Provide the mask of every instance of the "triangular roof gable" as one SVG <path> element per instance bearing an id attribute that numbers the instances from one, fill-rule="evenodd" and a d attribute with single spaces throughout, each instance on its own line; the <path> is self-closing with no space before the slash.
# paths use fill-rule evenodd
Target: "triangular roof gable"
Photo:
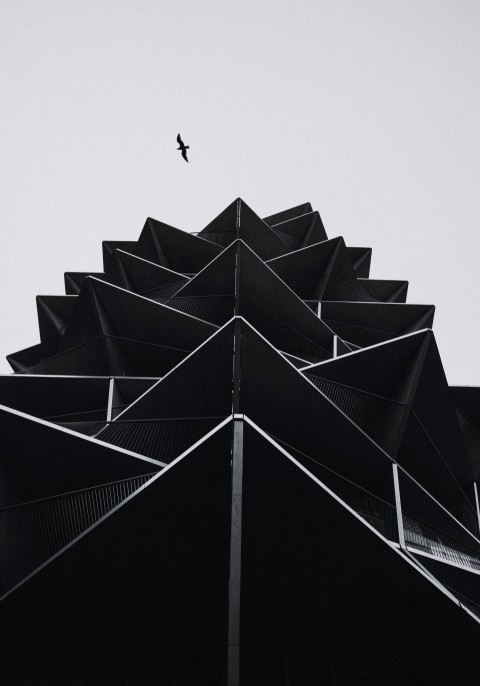
<path id="1" fill-rule="evenodd" d="M 199 236 L 227 248 L 235 239 L 241 239 L 255 251 L 263 260 L 283 254 L 290 249 L 272 230 L 242 199 L 238 198 L 200 232 Z"/>
<path id="2" fill-rule="evenodd" d="M 319 213 L 317 211 L 304 214 L 271 226 L 272 230 L 288 245 L 291 250 L 297 250 L 319 242 L 323 242 L 328 238 Z"/>
<path id="3" fill-rule="evenodd" d="M 157 263 L 171 270 L 185 274 L 197 273 L 221 251 L 217 246 L 196 236 L 149 217 L 146 221 L 139 238 L 137 248 L 134 252 L 140 256 Z"/>
<path id="4" fill-rule="evenodd" d="M 274 214 L 263 218 L 263 221 L 270 226 L 280 223 L 299 216 L 305 214 L 312 212 L 312 205 L 308 202 L 300 205 L 295 206 Z"/>

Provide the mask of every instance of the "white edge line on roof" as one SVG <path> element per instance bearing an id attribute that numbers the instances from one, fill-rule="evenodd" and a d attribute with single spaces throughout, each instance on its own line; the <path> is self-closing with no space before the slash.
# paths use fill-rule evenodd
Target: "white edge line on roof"
<path id="1" fill-rule="evenodd" d="M 74 538 L 53 555 L 27 575 L 0 597 L 0 602 L 21 586 L 43 568 L 59 556 L 98 525 L 113 514 L 125 504 L 136 496 L 161 477 L 181 460 L 185 458 L 191 452 L 217 432 L 227 424 L 232 421 L 232 417 L 229 416 L 216 426 L 169 464 L 136 490 L 124 499 L 113 508 Z"/>
<path id="2" fill-rule="evenodd" d="M 120 413 L 112 421 L 117 421 L 123 414 L 129 410 L 145 396 L 149 393 L 161 382 L 180 367 L 184 363 L 218 334 L 233 321 L 234 317 L 233 317 L 220 327 L 196 348 L 184 358 L 174 367 L 149 388 Z"/>
<path id="3" fill-rule="evenodd" d="M 270 225 L 269 224 L 270 228 L 275 229 L 279 226 L 288 222 L 290 222 L 298 219 L 307 216 L 319 213 L 317 210 L 311 210 L 313 211 L 303 213 L 282 221 L 275 224 Z M 275 214 L 281 214 L 284 212 L 280 212 L 278 213 L 274 213 L 274 215 L 270 215 L 263 219 L 262 219 L 266 224 L 266 220 L 270 217 L 275 216 Z M 284 211 L 288 211 L 288 208 L 287 210 Z"/>
<path id="4" fill-rule="evenodd" d="M 217 326 L 206 321 L 189 314 L 155 301 L 139 294 L 133 292 L 121 287 L 102 280 L 92 276 L 88 276 L 87 278 L 101 283 L 115 289 L 122 291 L 130 296 L 144 300 L 152 305 L 157 306 L 161 308 L 166 308 L 176 313 L 176 314 L 185 316 L 195 320 L 209 327 L 218 329 Z"/>
<path id="5" fill-rule="evenodd" d="M 386 544 L 406 561 L 415 569 L 453 601 L 459 606 L 461 602 L 434 577 L 403 554 L 399 545 L 386 538 L 363 518 L 353 509 L 291 455 L 280 445 L 251 420 L 245 415 L 244 420 L 280 452 L 326 492 Z M 470 612 L 469 613 L 480 623 L 480 619 Z M 468 609 L 462 605 L 462 609 Z"/>
<path id="6" fill-rule="evenodd" d="M 330 242 L 337 241 L 344 238 L 341 236 L 335 236 L 337 237 L 330 238 L 298 249 L 270 259 L 265 262 L 271 263 L 275 261 L 280 259 L 284 259 L 290 256 L 295 255 L 306 250 L 308 250 Z"/>
<path id="7" fill-rule="evenodd" d="M 176 276 L 180 276 L 181 280 L 190 279 L 190 277 L 187 277 L 182 274 L 161 265 L 157 263 L 152 262 L 144 258 L 133 254 L 119 248 L 114 248 L 113 252 L 121 253 L 146 263 L 159 269 L 163 271 L 167 271 Z"/>
<path id="8" fill-rule="evenodd" d="M 332 339 L 334 335 L 336 335 L 332 329 L 310 309 L 306 303 L 291 289 L 273 269 L 256 254 L 254 250 L 240 239 L 236 239 L 243 244 L 269 271 L 270 271 L 277 280 L 281 282 L 286 289 L 294 296 L 296 300 L 304 306 L 309 312 L 309 316 L 313 315 L 317 320 L 321 322 L 326 331 L 325 333 L 330 332 Z"/>
<path id="9" fill-rule="evenodd" d="M 299 371 L 303 372 L 331 363 L 335 362 L 341 359 L 377 348 L 389 345 L 405 338 L 425 333 L 431 331 L 434 336 L 432 329 L 427 327 L 423 329 L 396 337 L 370 346 L 349 352 L 334 358 L 310 365 L 299 370 Z"/>
<path id="10" fill-rule="evenodd" d="M 85 435 L 75 431 L 48 421 L 9 407 L 0 404 L 0 411 L 15 415 L 22 418 L 47 427 L 50 429 L 62 432 L 81 440 L 93 443 L 102 447 L 110 449 L 116 452 L 120 452 L 124 454 L 153 464 L 159 466 L 164 467 L 165 463 L 153 459 L 132 451 L 111 444 Z"/>
<path id="11" fill-rule="evenodd" d="M 163 377 L 131 376 L 124 376 L 114 375 L 110 376 L 102 375 L 62 375 L 50 374 L 52 375 L 44 374 L 24 374 L 20 372 L 12 372 L 8 374 L 0 374 L 0 378 L 39 378 L 62 379 L 68 379 L 73 378 L 81 380 L 82 379 L 91 379 L 106 380 L 114 378 L 115 379 L 153 380 L 158 380 Z"/>
<path id="12" fill-rule="evenodd" d="M 462 565 L 454 561 L 439 557 L 425 551 L 419 550 L 406 544 L 406 550 L 412 554 L 421 556 L 431 560 L 436 561 L 442 564 L 446 564 L 470 573 L 480 576 L 480 570 L 476 570 L 472 568 L 465 565 Z"/>
<path id="13" fill-rule="evenodd" d="M 232 246 L 240 239 L 236 239 L 231 243 L 222 249 L 220 253 L 219 253 L 209 262 L 197 273 L 191 278 L 189 282 L 185 284 L 177 291 L 173 297 L 181 297 L 181 291 L 195 281 L 195 279 L 199 276 L 208 268 L 228 250 L 232 248 Z"/>
<path id="14" fill-rule="evenodd" d="M 274 346 L 246 320 L 242 317 L 238 317 L 238 319 L 242 319 L 263 341 L 279 355 L 283 361 L 290 365 L 292 369 L 316 391 L 326 401 L 339 413 L 343 416 L 346 421 L 351 425 L 382 453 L 389 461 L 391 464 L 393 461 L 392 457 L 365 432 L 349 417 L 313 383 L 303 374 L 301 369 L 298 368 L 292 363 Z M 333 358 L 337 360 L 341 358 Z"/>

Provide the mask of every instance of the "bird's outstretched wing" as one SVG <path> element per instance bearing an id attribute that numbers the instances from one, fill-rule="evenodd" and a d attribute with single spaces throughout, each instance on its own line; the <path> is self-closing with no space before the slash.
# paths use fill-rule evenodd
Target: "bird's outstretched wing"
<path id="1" fill-rule="evenodd" d="M 182 146 L 183 146 L 183 142 L 179 133 L 177 136 L 177 143 Z"/>
<path id="2" fill-rule="evenodd" d="M 188 162 L 187 156 L 187 152 L 185 148 L 183 149 L 181 154 L 184 159 Z"/>

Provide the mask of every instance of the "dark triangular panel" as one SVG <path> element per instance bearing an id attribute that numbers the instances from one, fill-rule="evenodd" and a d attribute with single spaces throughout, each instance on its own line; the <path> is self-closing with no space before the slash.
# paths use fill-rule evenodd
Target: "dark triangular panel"
<path id="1" fill-rule="evenodd" d="M 209 242 L 152 218 L 148 218 L 140 235 L 135 253 L 144 258 L 176 272 L 187 274 L 197 273 L 220 252 L 220 249 Z"/>
<path id="2" fill-rule="evenodd" d="M 393 684 L 456 683 L 458 663 L 463 683 L 474 683 L 477 668 L 475 650 L 478 625 L 438 583 L 376 534 L 310 476 L 253 429 L 245 427 L 242 544 L 241 656 L 242 676 L 250 686 L 275 685 L 282 683 Z M 470 645 L 471 657 L 465 654 L 466 645 Z"/>
<path id="3" fill-rule="evenodd" d="M 418 562 L 440 581 L 444 585 L 448 586 L 451 591 L 463 608 L 468 609 L 472 614 L 478 618 L 480 617 L 480 597 L 478 581 L 478 576 L 470 570 L 456 566 L 446 564 L 438 559 L 434 559 L 421 555 L 416 555 Z"/>
<path id="4" fill-rule="evenodd" d="M 176 311 L 159 303 L 153 302 L 148 299 L 100 281 L 91 279 L 91 288 L 101 304 L 104 324 L 103 329 L 105 334 L 121 337 L 171 346 L 183 350 L 191 351 L 204 340 L 215 331 L 216 327 L 197 318 Z M 130 315 L 135 312 L 135 319 Z"/>
<path id="5" fill-rule="evenodd" d="M 37 296 L 36 301 L 40 335 L 42 346 L 42 352 L 44 356 L 49 357 L 53 355 L 57 352 L 75 305 L 76 299 L 74 296 Z"/>
<path id="6" fill-rule="evenodd" d="M 432 326 L 435 308 L 430 305 L 418 305 L 386 303 L 367 303 L 329 302 L 323 301 L 321 308 L 321 318 L 341 339 L 360 347 L 365 347 Z"/>
<path id="7" fill-rule="evenodd" d="M 229 205 L 214 219 L 204 228 L 200 231 L 198 235 L 206 239 L 223 247 L 226 247 L 238 237 L 237 233 L 238 225 L 239 205 L 242 201 L 238 198 Z"/>
<path id="8" fill-rule="evenodd" d="M 223 418 L 232 412 L 232 360 L 234 345 L 234 327 L 233 322 L 225 325 L 160 381 L 154 385 L 118 417 L 130 421 L 145 418 L 149 419 L 182 417 L 186 418 L 205 417 Z M 184 392 L 188 387 L 188 394 Z"/>
<path id="9" fill-rule="evenodd" d="M 341 238 L 334 238 L 299 251 L 295 251 L 268 261 L 268 265 L 302 300 L 318 300 L 323 292 L 336 259 Z"/>
<path id="10" fill-rule="evenodd" d="M 118 282 L 122 287 L 149 298 L 155 300 L 163 299 L 174 293 L 183 285 L 188 282 L 188 278 L 177 272 L 173 271 L 154 263 L 121 250 L 114 250 L 114 257 L 118 275 Z"/>
<path id="11" fill-rule="evenodd" d="M 359 279 L 359 285 L 377 300 L 384 302 L 401 303 L 405 303 L 408 289 L 408 281 L 379 280 L 373 279 Z"/>
<path id="12" fill-rule="evenodd" d="M 450 391 L 434 336 L 432 334 L 412 403 L 412 409 L 417 419 L 441 453 L 442 457 L 460 484 L 465 488 L 471 483 L 471 476 L 457 423 Z"/>
<path id="13" fill-rule="evenodd" d="M 97 339 L 102 335 L 102 328 L 97 314 L 94 300 L 92 296 L 91 277 L 86 277 L 81 291 L 76 299 L 66 328 L 59 346 L 59 352 L 65 351 Z"/>
<path id="14" fill-rule="evenodd" d="M 263 221 L 270 226 L 292 219 L 301 215 L 307 214 L 312 212 L 312 208 L 311 204 L 307 202 L 297 206 L 287 209 L 264 218 Z"/>
<path id="15" fill-rule="evenodd" d="M 46 683 L 73 683 L 80 680 L 92 684 L 120 684 L 126 675 L 133 686 L 173 683 L 181 686 L 222 683 L 226 652 L 227 618 L 225 600 L 228 590 L 229 498 L 230 474 L 229 460 L 231 428 L 227 425 L 169 469 L 149 482 L 0 601 L 0 623 L 3 645 L 2 674 L 7 683 L 27 683 L 41 674 Z M 30 645 L 27 655 L 22 646 Z"/>
<path id="16" fill-rule="evenodd" d="M 111 275 L 116 273 L 115 264 L 114 252 L 116 249 L 120 249 L 130 253 L 137 254 L 138 246 L 138 241 L 119 241 L 109 240 L 102 242 L 103 264 L 105 274 L 109 274 Z M 91 276 L 95 276 L 94 274 L 90 274 Z M 102 278 L 101 274 L 98 278 Z"/>
<path id="17" fill-rule="evenodd" d="M 82 289 L 84 281 L 87 276 L 93 276 L 100 279 L 107 280 L 104 272 L 64 272 L 65 287 L 65 291 L 67 295 L 78 295 Z"/>
<path id="18" fill-rule="evenodd" d="M 262 259 L 268 259 L 288 252 L 289 248 L 259 216 L 255 214 L 245 202 L 239 198 L 230 205 L 215 219 L 200 232 L 199 236 L 225 247 L 237 239 L 242 239 Z"/>
<path id="19" fill-rule="evenodd" d="M 455 409 L 456 417 L 466 445 L 469 457 L 471 474 L 477 481 L 480 464 L 480 388 L 473 386 L 464 387 L 458 386 L 452 386 L 450 390 Z"/>
<path id="20" fill-rule="evenodd" d="M 11 366 L 14 372 L 20 373 L 24 372 L 41 361 L 42 357 L 42 349 L 41 342 L 37 344 L 29 347 L 6 356 L 7 360 Z"/>
<path id="21" fill-rule="evenodd" d="M 190 281 L 166 303 L 171 306 L 216 323 L 221 324 L 230 319 L 235 310 L 235 292 L 238 297 L 238 312 L 248 320 L 280 350 L 305 360 L 316 361 L 327 358 L 332 354 L 333 344 L 332 332 L 317 317 L 243 241 L 234 241 L 224 252 Z"/>
<path id="22" fill-rule="evenodd" d="M 144 484 L 158 472 L 150 473 L 52 496 L 2 509 L 2 533 L 0 540 L 1 575 L 0 580 L 0 596 L 7 592 L 98 521 Z"/>
<path id="23" fill-rule="evenodd" d="M 454 413 L 454 408 L 436 344 L 433 335 L 429 342 L 410 403 L 410 411 L 403 438 L 397 457 L 399 463 L 446 507 L 460 521 L 472 531 L 479 531 L 470 471 L 466 451 Z"/>
<path id="24" fill-rule="evenodd" d="M 234 345 L 233 323 L 228 323 L 161 380 L 152 385 L 129 406 L 115 416 L 114 420 L 100 428 L 96 435 L 97 439 L 135 452 L 166 463 L 170 462 L 198 440 L 232 412 L 232 360 Z M 188 397 L 184 391 L 188 387 Z"/>
<path id="25" fill-rule="evenodd" d="M 366 487 L 384 497 L 392 493 L 391 463 L 387 455 L 359 428 L 247 323 L 242 321 L 241 340 L 241 358 L 242 380 L 240 391 L 240 409 L 270 434 L 287 445 L 302 453 L 306 463 L 321 463 L 327 468 Z M 270 402 L 266 402 L 266 398 L 275 398 L 274 408 Z M 318 449 L 321 444 L 321 456 Z M 355 450 L 350 449 L 355 444 Z"/>
<path id="26" fill-rule="evenodd" d="M 0 394 L 1 404 L 28 414 L 47 419 L 69 414 L 88 413 L 94 411 L 106 411 L 108 403 L 109 385 L 109 377 L 46 376 L 10 375 L 0 377 Z"/>
<path id="27" fill-rule="evenodd" d="M 480 571 L 480 543 L 478 539 L 478 531 L 471 531 L 456 518 L 452 513 L 457 514 L 454 508 L 447 509 L 442 503 L 433 496 L 399 465 L 398 472 L 398 484 L 401 503 L 403 535 L 405 544 L 410 550 L 437 557 L 449 563 L 452 562 L 466 566 L 476 571 Z"/>
<path id="28" fill-rule="evenodd" d="M 104 241 L 104 273 L 65 273 L 67 297 L 38 296 L 41 343 L 8 356 L 17 375 L 0 377 L 0 595 L 3 681 L 14 686 L 88 685 L 265 686 L 475 684 L 480 614 L 480 555 L 478 485 L 480 418 L 478 389 L 449 389 L 431 330 L 434 306 L 405 304 L 407 281 L 368 279 L 372 249 L 345 246 L 342 237 L 328 241 L 320 216 L 308 203 L 261 219 L 239 198 L 196 236 L 148 218 L 138 241 Z"/>
<path id="29" fill-rule="evenodd" d="M 310 212 L 271 226 L 273 230 L 284 242 L 292 250 L 298 250 L 313 244 L 328 240 L 319 212 Z"/>
<path id="30" fill-rule="evenodd" d="M 303 370 L 307 377 L 348 416 L 390 454 L 395 455 L 406 419 L 407 408 L 413 385 L 417 381 L 418 371 L 422 364 L 424 348 L 432 334 L 427 330 L 353 353 L 342 356 L 327 362 L 309 367 Z"/>
<path id="31" fill-rule="evenodd" d="M 182 287 L 176 294 L 177 297 L 235 296 L 236 271 L 239 245 L 239 241 L 234 241 L 207 265 L 204 269 L 189 280 Z"/>
<path id="32" fill-rule="evenodd" d="M 112 420 L 114 419 L 129 406 L 150 389 L 156 382 L 155 380 L 146 378 L 122 377 L 118 377 L 114 379 L 112 389 Z"/>
<path id="33" fill-rule="evenodd" d="M 245 245 L 240 245 L 240 271 L 238 279 L 239 299 L 239 314 L 249 322 L 279 350 L 311 362 L 327 359 L 333 354 L 333 333 L 294 293 L 284 282 Z"/>
<path id="34" fill-rule="evenodd" d="M 66 356 L 75 360 L 75 374 L 109 374 L 141 376 L 161 376 L 216 330 L 213 325 L 107 283 L 88 277 L 78 299 L 62 342 L 62 360 Z M 97 364 L 89 365 L 88 354 L 92 346 L 96 346 Z M 83 359 L 82 354 L 86 354 L 88 359 Z M 53 359 L 53 365 L 59 356 Z"/>
<path id="35" fill-rule="evenodd" d="M 348 247 L 347 249 L 354 269 L 358 278 L 368 278 L 370 270 L 372 252 L 372 248 L 356 247 Z"/>
<path id="36" fill-rule="evenodd" d="M 70 491 L 89 487 L 154 471 L 160 468 L 159 463 L 135 455 L 127 451 L 114 448 L 12 409 L 0 406 L 2 429 L 0 440 L 2 446 L 1 467 L 11 475 L 11 480 L 4 480 L 2 487 L 4 500 L 3 507 L 20 502 L 30 501 Z"/>
<path id="37" fill-rule="evenodd" d="M 236 241 L 225 249 L 201 271 L 178 289 L 171 298 L 166 298 L 163 302 L 169 306 L 205 320 L 217 325 L 221 325 L 233 317 L 235 310 L 235 294 L 236 274 L 239 242 Z"/>
<path id="38" fill-rule="evenodd" d="M 329 300 L 372 301 L 376 299 L 363 289 L 361 284 L 357 279 L 352 266 L 344 243 L 343 238 L 335 238 L 268 261 L 268 264 L 299 297 L 305 300 Z"/>
<path id="39" fill-rule="evenodd" d="M 474 513 L 460 487 L 467 491 L 471 479 L 463 446 L 455 419 L 447 385 L 432 332 L 424 331 L 410 335 L 317 365 L 303 370 L 306 376 L 349 417 L 402 465 L 463 522 L 476 526 Z"/>

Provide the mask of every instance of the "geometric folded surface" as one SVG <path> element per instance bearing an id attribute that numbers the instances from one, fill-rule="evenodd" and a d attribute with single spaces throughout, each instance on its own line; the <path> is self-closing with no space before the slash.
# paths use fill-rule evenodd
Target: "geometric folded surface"
<path id="1" fill-rule="evenodd" d="M 241 239 L 263 260 L 269 259 L 290 251 L 288 245 L 257 215 L 251 209 L 244 201 L 239 198 L 232 203 L 217 217 L 200 232 L 198 236 L 221 246 L 226 247 L 236 240 Z"/>
<path id="2" fill-rule="evenodd" d="M 371 264 L 372 250 L 371 248 L 355 247 L 347 247 L 348 252 L 354 269 L 358 278 L 369 278 L 370 268 Z"/>
<path id="3" fill-rule="evenodd" d="M 472 477 L 477 479 L 480 465 L 480 391 L 479 387 L 470 386 L 466 387 L 454 386 L 450 388 L 451 395 L 455 410 L 455 414 L 468 452 L 470 463 L 470 469 Z"/>
<path id="4" fill-rule="evenodd" d="M 263 221 L 270 226 L 293 219 L 312 212 L 312 205 L 308 202 L 287 209 L 273 214 L 263 218 Z"/>
<path id="5" fill-rule="evenodd" d="M 186 358 L 121 413 L 115 421 L 124 420 L 131 421 L 149 419 L 182 417 L 186 419 L 204 417 L 223 418 L 232 413 L 232 360 L 234 345 L 234 326 L 232 321 L 222 327 Z"/>
<path id="6" fill-rule="evenodd" d="M 302 370 L 306 377 L 313 383 L 344 412 L 392 456 L 396 454 L 405 424 L 405 415 L 421 363 L 423 348 L 430 332 L 426 330 L 359 350 L 323 363 L 307 367 Z"/>
<path id="7" fill-rule="evenodd" d="M 236 313 L 249 321 L 280 350 L 305 360 L 318 361 L 330 357 L 333 346 L 333 333 L 242 240 L 234 240 L 220 255 L 165 302 L 168 306 L 191 314 L 218 325 L 225 323 Z"/>
<path id="8" fill-rule="evenodd" d="M 52 356 L 41 356 L 36 365 L 20 371 L 24 373 L 99 375 L 161 376 L 176 364 L 216 329 L 213 325 L 118 287 L 88 276 L 77 299 L 56 354 Z"/>
<path id="9" fill-rule="evenodd" d="M 228 424 L 196 449 L 134 492 L 4 598 L 1 603 L 0 626 L 4 651 L 2 671 L 7 683 L 27 683 L 42 676 L 45 683 L 120 683 L 127 673 L 131 684 L 188 683 L 220 684 L 224 667 L 226 610 L 224 600 L 228 582 L 228 499 L 230 430 Z M 30 645 L 27 655 L 23 647 Z"/>
<path id="10" fill-rule="evenodd" d="M 377 300 L 384 302 L 390 302 L 405 303 L 408 289 L 408 281 L 387 280 L 369 279 L 359 279 L 359 285 Z"/>
<path id="11" fill-rule="evenodd" d="M 2 449 L 0 461 L 0 506 L 8 506 L 71 491 L 150 473 L 163 467 L 162 462 L 120 447 L 116 448 L 48 422 L 6 407 L 0 406 L 1 425 L 0 442 Z"/>
<path id="12" fill-rule="evenodd" d="M 434 306 L 405 304 L 408 281 L 369 279 L 372 248 L 347 247 L 341 237 L 328 240 L 319 214 L 307 202 L 262 219 L 239 198 L 196 235 L 148 218 L 137 241 L 103 241 L 104 272 L 65 272 L 66 296 L 37 296 L 40 342 L 7 357 L 16 374 L 0 376 L 0 628 L 3 682 L 17 686 L 65 684 L 212 686 L 476 684 L 480 614 L 480 509 L 479 504 L 480 396 L 477 388 L 449 387 L 432 330 Z"/>
<path id="13" fill-rule="evenodd" d="M 424 329 L 432 327 L 435 306 L 391 303 L 345 302 L 329 302 L 323 301 L 321 307 L 321 318 L 339 337 L 357 347 L 364 347 L 385 341 L 389 339 Z"/>
<path id="14" fill-rule="evenodd" d="M 376 301 L 377 299 L 364 289 L 361 282 L 357 278 L 342 237 L 317 243 L 268 261 L 268 266 L 301 298 L 305 300 L 321 300 Z"/>
<path id="15" fill-rule="evenodd" d="M 157 299 L 172 294 L 188 281 L 188 277 L 162 266 L 116 248 L 113 253 L 117 273 L 114 282 L 126 289 L 145 296 L 151 299 Z"/>
<path id="16" fill-rule="evenodd" d="M 37 307 L 40 335 L 43 353 L 47 356 L 55 355 L 59 347 L 67 325 L 74 309 L 76 297 L 67 295 L 65 296 L 37 296 Z"/>
<path id="17" fill-rule="evenodd" d="M 292 250 L 299 250 L 309 245 L 328 240 L 319 212 L 308 212 L 288 219 L 283 219 L 274 223 L 267 222 L 271 227 L 275 234 Z M 276 220 L 282 218 L 277 216 Z"/>
<path id="18" fill-rule="evenodd" d="M 244 649 L 242 675 L 248 685 L 279 684 L 287 673 L 291 683 L 311 684 L 323 683 L 349 684 L 356 683 L 387 684 L 455 683 L 457 666 L 463 683 L 473 683 L 477 669 L 474 653 L 467 657 L 466 645 L 473 650 L 479 626 L 455 601 L 444 587 L 419 569 L 412 561 L 370 529 L 293 461 L 278 451 L 249 426 L 245 430 L 242 541 L 242 637 Z"/>
<path id="19" fill-rule="evenodd" d="M 303 369 L 306 376 L 350 418 L 414 476 L 464 523 L 474 530 L 478 528 L 467 456 L 456 420 L 448 386 L 432 331 L 426 330 L 370 347 L 342 357 Z"/>
<path id="20" fill-rule="evenodd" d="M 63 548 L 156 474 L 153 473 L 100 485 L 23 503 L 9 507 L 0 509 L 0 540 L 1 576 L 0 595 L 6 592 Z"/>
<path id="21" fill-rule="evenodd" d="M 136 250 L 126 250 L 132 252 L 140 257 L 158 264 L 166 268 L 186 275 L 198 272 L 220 252 L 219 248 L 211 243 L 181 230 L 154 219 L 148 218 L 138 240 Z"/>

